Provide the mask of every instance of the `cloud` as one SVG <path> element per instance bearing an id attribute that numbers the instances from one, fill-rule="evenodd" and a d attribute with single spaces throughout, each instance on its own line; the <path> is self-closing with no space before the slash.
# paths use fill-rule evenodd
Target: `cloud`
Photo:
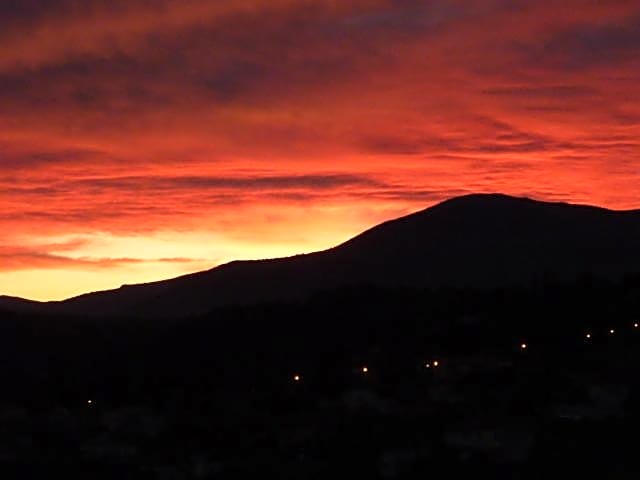
<path id="1" fill-rule="evenodd" d="M 600 92 L 594 88 L 581 85 L 555 85 L 535 86 L 526 85 L 522 86 L 511 86 L 495 87 L 484 90 L 482 93 L 489 95 L 517 97 L 538 98 L 547 98 L 556 99 L 560 97 L 576 97 L 581 98 L 586 97 L 599 96 Z"/>
<path id="2" fill-rule="evenodd" d="M 614 65 L 636 59 L 640 50 L 640 7 L 630 11 L 626 20 L 613 22 L 606 24 L 595 24 L 580 25 L 559 31 L 547 39 L 532 52 L 532 61 L 536 63 L 547 63 L 557 68 L 576 70 L 585 70 L 601 65 Z"/>
<path id="3" fill-rule="evenodd" d="M 31 197 L 35 200 L 48 198 L 52 200 L 61 197 L 66 197 L 69 193 L 93 196 L 96 200 L 102 197 L 109 199 L 128 195 L 145 196 L 152 201 L 156 201 L 160 195 L 183 192 L 194 196 L 223 194 L 252 195 L 270 191 L 295 190 L 303 192 L 308 191 L 338 190 L 348 188 L 375 188 L 382 184 L 374 179 L 364 175 L 342 174 L 306 174 L 308 175 L 226 176 L 189 175 L 185 176 L 134 176 L 96 177 L 54 180 L 44 179 L 35 179 L 30 182 L 12 184 L 16 177 L 10 178 L 5 182 L 0 182 L 3 187 L 5 195 L 27 198 Z"/>
<path id="4" fill-rule="evenodd" d="M 203 259 L 181 258 L 161 258 L 149 259 L 145 258 L 75 257 L 52 253 L 59 250 L 59 245 L 42 245 L 37 248 L 32 248 L 20 246 L 8 246 L 2 245 L 0 249 L 0 272 L 41 269 L 71 269 L 92 270 L 111 269 L 129 265 L 163 263 L 182 263 L 187 264 L 202 263 Z"/>
<path id="5" fill-rule="evenodd" d="M 180 228 L 200 222 L 213 214 L 229 207 L 259 203 L 276 205 L 280 202 L 294 199 L 302 204 L 324 198 L 356 194 L 363 197 L 382 184 L 370 176 L 352 174 L 258 175 L 238 175 L 225 176 L 206 175 L 89 177 L 52 179 L 46 177 L 30 179 L 15 177 L 0 182 L 0 203 L 6 207 L 0 217 L 0 221 L 19 230 L 38 222 L 40 231 L 49 229 L 62 233 L 81 225 L 85 228 L 122 233 L 150 232 L 155 229 Z"/>
<path id="6" fill-rule="evenodd" d="M 95 178 L 74 181 L 70 188 L 77 188 L 88 187 L 101 189 L 147 189 L 158 192 L 165 190 L 219 189 L 224 190 L 237 190 L 300 189 L 330 189 L 349 186 L 363 186 L 374 187 L 378 182 L 364 176 L 345 174 L 310 174 L 310 175 L 226 177 L 216 176 L 188 176 L 166 177 L 151 176 L 139 177 Z"/>

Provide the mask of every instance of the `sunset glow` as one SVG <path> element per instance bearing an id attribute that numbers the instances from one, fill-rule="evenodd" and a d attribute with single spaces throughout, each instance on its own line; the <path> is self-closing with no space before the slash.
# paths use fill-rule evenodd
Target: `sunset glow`
<path id="1" fill-rule="evenodd" d="M 155 280 L 209 268 L 231 260 L 285 256 L 331 247 L 377 223 L 424 208 L 448 197 L 474 192 L 501 192 L 547 200 L 594 204 L 617 209 L 640 208 L 640 6 L 639 2 L 452 0 L 219 0 L 42 1 L 0 2 L 0 293 L 35 299 L 59 299 L 90 291 Z"/>

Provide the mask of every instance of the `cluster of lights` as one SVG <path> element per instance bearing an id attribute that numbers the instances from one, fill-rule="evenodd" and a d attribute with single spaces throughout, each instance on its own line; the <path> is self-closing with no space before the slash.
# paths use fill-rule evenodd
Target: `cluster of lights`
<path id="1" fill-rule="evenodd" d="M 428 362 L 424 363 L 424 369 L 431 369 L 436 368 L 440 366 L 440 360 L 433 360 Z M 369 366 L 362 366 L 358 370 L 363 376 L 369 373 Z M 519 349 L 523 351 L 528 349 L 529 347 L 528 343 L 524 342 L 519 344 Z M 297 374 L 292 377 L 294 382 L 300 382 L 303 378 Z M 584 337 L 587 341 L 592 339 L 592 335 L 590 332 L 586 332 Z M 609 335 L 614 335 L 616 330 L 612 328 L 608 330 Z M 640 328 L 640 323 L 634 323 L 632 327 L 636 329 Z M 91 403 L 91 401 L 88 402 Z"/>
<path id="2" fill-rule="evenodd" d="M 610 328 L 608 331 L 608 335 L 615 335 L 616 331 L 614 328 Z M 592 338 L 592 334 L 589 332 L 588 331 L 585 335 L 585 339 L 589 340 Z M 637 322 L 633 324 L 633 328 L 636 329 L 637 329 L 640 327 L 640 323 L 637 323 Z"/>
<path id="3" fill-rule="evenodd" d="M 608 334 L 611 335 L 615 335 L 616 331 L 613 327 L 608 330 Z M 589 332 L 588 331 L 585 335 L 586 340 L 587 339 L 591 339 L 592 338 L 592 334 Z M 637 329 L 640 327 L 640 323 L 637 323 L 637 322 L 633 324 L 633 328 L 636 329 Z"/>
<path id="4" fill-rule="evenodd" d="M 425 363 L 424 366 L 427 370 L 428 369 L 436 368 L 440 366 L 440 360 L 434 360 L 433 361 Z M 302 376 L 299 374 L 294 374 L 292 377 L 293 382 L 298 383 L 302 381 Z M 359 370 L 361 374 L 365 375 L 369 373 L 369 366 L 362 366 Z M 528 349 L 528 344 L 524 342 L 519 346 L 522 351 Z M 593 337 L 590 332 L 585 333 L 585 340 L 589 340 Z M 92 399 L 87 399 L 87 405 L 91 407 L 94 403 Z M 616 330 L 612 328 L 613 329 L 609 329 L 609 334 L 614 335 Z M 638 323 L 634 323 L 632 328 L 639 328 L 640 324 Z"/>
<path id="5" fill-rule="evenodd" d="M 592 334 L 590 332 L 586 332 L 585 334 L 585 338 L 586 340 L 590 340 L 592 338 Z M 608 334 L 611 335 L 615 335 L 616 331 L 613 327 L 608 330 Z M 632 324 L 634 329 L 638 329 L 640 327 L 640 323 L 636 323 L 638 322 Z"/>
<path id="6" fill-rule="evenodd" d="M 440 366 L 440 360 L 433 360 L 424 364 L 425 369 L 429 369 L 436 368 Z M 358 370 L 361 374 L 365 375 L 369 373 L 369 367 L 363 366 Z M 522 342 L 519 347 L 522 351 L 526 350 L 530 347 L 526 342 Z M 297 374 L 292 377 L 294 382 L 300 382 L 303 378 Z M 592 340 L 592 334 L 588 331 L 585 335 L 585 340 Z M 610 336 L 615 334 L 615 329 L 611 328 L 608 332 Z M 640 323 L 634 323 L 632 328 L 640 328 Z M 91 405 L 91 399 L 87 402 Z"/>

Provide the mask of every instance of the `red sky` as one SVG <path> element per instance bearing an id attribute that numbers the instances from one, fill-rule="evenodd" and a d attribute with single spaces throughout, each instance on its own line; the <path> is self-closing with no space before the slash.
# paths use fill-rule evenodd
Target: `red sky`
<path id="1" fill-rule="evenodd" d="M 383 220 L 426 207 L 442 199 L 471 192 L 501 192 L 538 198 L 596 204 L 618 209 L 640 208 L 640 1 L 532 0 L 216 0 L 0 0 L 0 293 L 46 300 L 204 269 L 232 259 L 288 255 L 332 246 Z"/>

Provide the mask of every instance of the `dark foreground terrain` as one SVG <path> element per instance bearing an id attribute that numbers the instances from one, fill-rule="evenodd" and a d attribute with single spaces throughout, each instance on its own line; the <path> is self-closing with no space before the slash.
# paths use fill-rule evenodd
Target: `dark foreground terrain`
<path id="1" fill-rule="evenodd" d="M 637 451 L 640 431 L 640 327 L 640 277 L 604 283 L 586 277 L 573 284 L 540 283 L 528 289 L 482 290 L 345 289 L 317 294 L 308 301 L 218 309 L 206 315 L 177 320 L 29 316 L 5 313 L 0 324 L 0 377 L 2 388 L 0 412 L 0 466 L 2 478 L 47 478 L 60 473 L 65 478 L 110 479 L 183 479 L 271 477 L 285 479 L 342 478 L 509 478 L 583 478 L 636 479 L 640 473 Z"/>

